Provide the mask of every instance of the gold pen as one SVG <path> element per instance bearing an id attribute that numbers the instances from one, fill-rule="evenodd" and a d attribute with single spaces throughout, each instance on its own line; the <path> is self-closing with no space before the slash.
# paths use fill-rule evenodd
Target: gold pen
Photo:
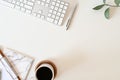
<path id="1" fill-rule="evenodd" d="M 6 56 L 2 51 L 0 48 L 0 54 L 2 58 L 1 61 L 3 58 L 6 62 L 8 66 L 9 65 L 11 69 L 15 75 L 17 79 L 17 80 L 21 80 L 21 79 L 17 72 L 13 66 L 10 62 L 8 58 Z M 11 73 L 11 75 L 12 75 L 12 74 Z"/>
<path id="2" fill-rule="evenodd" d="M 1 74 L 2 76 L 1 68 L 0 70 L 0 80 L 1 80 Z"/>
<path id="3" fill-rule="evenodd" d="M 74 5 L 76 6 L 74 6 L 69 18 L 66 25 L 66 29 L 67 31 L 69 27 L 73 16 L 77 7 L 77 4 Z"/>

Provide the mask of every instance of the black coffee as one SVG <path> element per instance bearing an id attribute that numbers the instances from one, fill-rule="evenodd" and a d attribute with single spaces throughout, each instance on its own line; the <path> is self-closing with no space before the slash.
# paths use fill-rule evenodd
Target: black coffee
<path id="1" fill-rule="evenodd" d="M 42 67 L 38 69 L 36 73 L 36 76 L 38 80 L 51 80 L 53 75 L 51 69 L 47 67 Z"/>

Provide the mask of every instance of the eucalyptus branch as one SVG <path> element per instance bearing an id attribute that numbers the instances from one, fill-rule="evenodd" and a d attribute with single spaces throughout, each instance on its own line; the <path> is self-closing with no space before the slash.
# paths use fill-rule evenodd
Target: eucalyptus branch
<path id="1" fill-rule="evenodd" d="M 120 6 L 115 5 L 105 4 L 104 3 L 105 6 L 114 7 L 120 7 Z"/>
<path id="2" fill-rule="evenodd" d="M 115 8 L 120 7 L 120 0 L 114 0 L 114 3 L 117 5 L 111 5 L 106 3 L 106 0 L 103 0 L 103 4 L 97 6 L 92 9 L 97 10 L 99 10 L 103 8 L 104 6 L 108 6 L 109 7 L 105 10 L 104 15 L 106 19 L 109 19 L 110 17 L 110 7 L 117 7 Z"/>

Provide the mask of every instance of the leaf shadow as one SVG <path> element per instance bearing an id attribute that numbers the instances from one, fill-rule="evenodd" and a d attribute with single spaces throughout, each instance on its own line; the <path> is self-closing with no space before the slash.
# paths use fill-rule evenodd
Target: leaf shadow
<path id="1" fill-rule="evenodd" d="M 115 15 L 117 8 L 115 7 L 111 7 L 110 10 L 110 18 L 111 18 Z"/>

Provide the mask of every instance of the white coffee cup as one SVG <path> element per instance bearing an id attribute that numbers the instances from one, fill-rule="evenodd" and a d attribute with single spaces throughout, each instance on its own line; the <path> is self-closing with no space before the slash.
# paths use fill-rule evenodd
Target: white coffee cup
<path id="1" fill-rule="evenodd" d="M 56 67 L 53 62 L 52 62 L 48 60 L 45 60 L 39 63 L 38 64 L 35 70 L 36 79 L 39 80 L 54 80 L 54 79 L 56 75 L 56 71 L 57 73 L 56 68 Z"/>

